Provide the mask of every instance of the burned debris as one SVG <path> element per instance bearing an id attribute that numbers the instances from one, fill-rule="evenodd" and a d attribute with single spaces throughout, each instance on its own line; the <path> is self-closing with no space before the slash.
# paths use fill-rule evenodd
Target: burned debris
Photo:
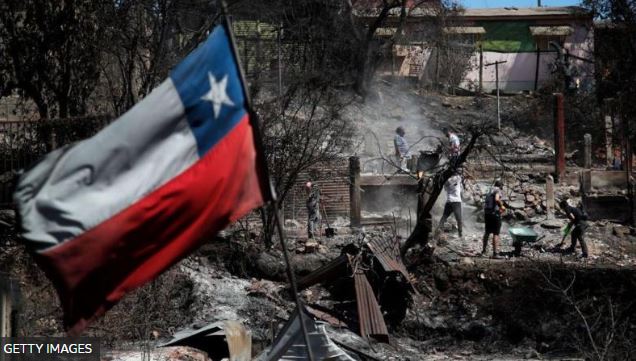
<path id="1" fill-rule="evenodd" d="M 342 250 L 342 254 L 329 263 L 298 280 L 299 289 L 304 289 L 316 284 L 322 284 L 339 302 L 334 303 L 331 317 L 342 320 L 356 330 L 363 337 L 370 337 L 383 342 L 389 342 L 388 326 L 397 326 L 404 318 L 412 299 L 412 294 L 415 290 L 410 283 L 409 274 L 399 255 L 399 244 L 396 240 L 381 234 L 362 235 L 358 243 L 346 245 Z"/>
<path id="2" fill-rule="evenodd" d="M 235 321 L 225 321 L 223 322 L 216 322 L 196 329 L 182 330 L 174 334 L 171 340 L 159 345 L 159 347 L 184 346 L 195 348 L 207 353 L 208 357 L 214 360 L 226 358 L 231 360 L 242 361 L 247 361 L 251 360 L 252 351 L 251 344 L 251 333 L 242 325 Z"/>
<path id="3" fill-rule="evenodd" d="M 309 340 L 310 344 L 306 347 L 300 331 L 300 327 L 299 323 L 302 322 L 298 315 L 298 311 L 294 311 L 288 322 L 280 331 L 277 337 L 273 342 L 271 347 L 262 355 L 256 359 L 265 361 L 276 360 L 289 360 L 308 359 L 307 348 L 311 348 L 315 357 L 320 360 L 354 361 L 354 359 L 345 352 L 329 338 L 324 326 L 318 325 L 311 317 L 313 316 L 304 309 L 300 312 L 305 312 L 306 328 L 309 333 Z"/>

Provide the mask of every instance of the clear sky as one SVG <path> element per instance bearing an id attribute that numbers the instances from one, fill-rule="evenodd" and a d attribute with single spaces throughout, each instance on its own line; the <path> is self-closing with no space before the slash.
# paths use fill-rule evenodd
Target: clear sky
<path id="1" fill-rule="evenodd" d="M 537 7 L 537 0 L 458 0 L 465 8 L 477 8 L 500 7 Z M 580 0 L 541 0 L 542 6 L 574 6 L 580 4 Z"/>

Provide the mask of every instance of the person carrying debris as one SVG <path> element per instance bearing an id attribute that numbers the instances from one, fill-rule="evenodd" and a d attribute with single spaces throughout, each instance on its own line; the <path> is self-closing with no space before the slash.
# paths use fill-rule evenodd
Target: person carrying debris
<path id="1" fill-rule="evenodd" d="M 396 130 L 396 134 L 394 138 L 395 155 L 396 159 L 396 163 L 402 171 L 407 171 L 407 162 L 410 157 L 408 143 L 404 137 L 405 133 L 404 128 L 400 126 Z"/>
<path id="2" fill-rule="evenodd" d="M 502 193 L 503 184 L 500 180 L 496 180 L 490 191 L 486 197 L 484 206 L 485 220 L 485 232 L 483 238 L 483 245 L 481 254 L 486 256 L 489 235 L 492 234 L 493 238 L 492 244 L 493 254 L 492 258 L 499 258 L 497 250 L 499 241 L 499 237 L 501 226 L 501 214 L 505 212 L 506 209 L 503 202 L 503 191 Z"/>
<path id="3" fill-rule="evenodd" d="M 308 238 L 313 238 L 317 233 L 319 236 L 320 228 L 320 223 L 321 219 L 320 210 L 320 191 L 317 185 L 310 181 L 306 183 L 306 188 L 308 195 L 307 199 L 306 204 L 308 215 L 308 221 L 307 225 L 308 229 Z"/>
<path id="4" fill-rule="evenodd" d="M 435 234 L 438 234 L 448 218 L 452 213 L 457 221 L 458 231 L 460 239 L 463 239 L 462 230 L 462 198 L 461 200 L 462 178 L 456 170 L 453 175 L 445 182 L 444 187 L 447 194 L 447 199 L 442 216 L 440 220 Z"/>
<path id="5" fill-rule="evenodd" d="M 455 164 L 459 158 L 461 149 L 460 144 L 460 140 L 458 136 L 448 128 L 444 128 L 444 133 L 447 137 L 449 142 L 449 161 L 451 164 Z"/>
<path id="6" fill-rule="evenodd" d="M 567 199 L 562 199 L 559 205 L 570 221 L 566 229 L 570 229 L 571 239 L 571 244 L 568 248 L 564 250 L 564 253 L 574 253 L 577 241 L 580 243 L 582 251 L 581 258 L 588 258 L 588 249 L 584 239 L 585 230 L 587 229 L 587 215 L 582 209 L 575 207 L 569 205 Z M 559 246 L 560 247 L 564 244 L 567 234 L 566 232 Z"/>

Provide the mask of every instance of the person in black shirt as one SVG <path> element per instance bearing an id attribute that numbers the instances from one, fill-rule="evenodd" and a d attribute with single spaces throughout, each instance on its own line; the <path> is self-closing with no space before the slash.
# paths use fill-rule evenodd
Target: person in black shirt
<path id="1" fill-rule="evenodd" d="M 481 255 L 485 256 L 487 252 L 488 240 L 491 233 L 493 235 L 492 242 L 493 254 L 492 258 L 500 258 L 497 250 L 500 237 L 500 231 L 502 223 L 501 218 L 502 213 L 504 213 L 506 209 L 503 199 L 503 182 L 497 179 L 486 197 L 484 206 L 485 220 L 485 231 L 483 236 L 482 245 L 483 245 Z"/>
<path id="2" fill-rule="evenodd" d="M 564 250 L 567 253 L 571 253 L 575 251 L 577 241 L 580 243 L 582 251 L 582 258 L 588 258 L 588 249 L 584 240 L 584 236 L 587 225 L 587 217 L 581 209 L 569 205 L 566 199 L 565 199 L 560 202 L 560 206 L 566 215 L 570 222 L 568 226 L 569 228 L 573 228 L 571 232 L 571 244 L 568 248 Z M 565 236 L 561 244 L 562 245 L 565 240 Z"/>

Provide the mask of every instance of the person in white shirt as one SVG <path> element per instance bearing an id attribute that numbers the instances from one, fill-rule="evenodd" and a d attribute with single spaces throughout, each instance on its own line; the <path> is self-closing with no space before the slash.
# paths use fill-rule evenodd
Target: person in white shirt
<path id="1" fill-rule="evenodd" d="M 449 150 L 448 155 L 450 164 L 454 164 L 460 156 L 461 151 L 460 140 L 458 136 L 453 132 L 445 127 L 444 132 L 448 138 L 449 144 Z"/>
<path id="2" fill-rule="evenodd" d="M 461 197 L 462 179 L 459 174 L 456 173 L 448 179 L 444 185 L 444 188 L 447 194 L 447 200 L 445 204 L 444 210 L 436 231 L 435 234 L 437 234 L 448 218 L 453 213 L 457 222 L 459 237 L 463 239 L 462 228 L 462 201 Z"/>

